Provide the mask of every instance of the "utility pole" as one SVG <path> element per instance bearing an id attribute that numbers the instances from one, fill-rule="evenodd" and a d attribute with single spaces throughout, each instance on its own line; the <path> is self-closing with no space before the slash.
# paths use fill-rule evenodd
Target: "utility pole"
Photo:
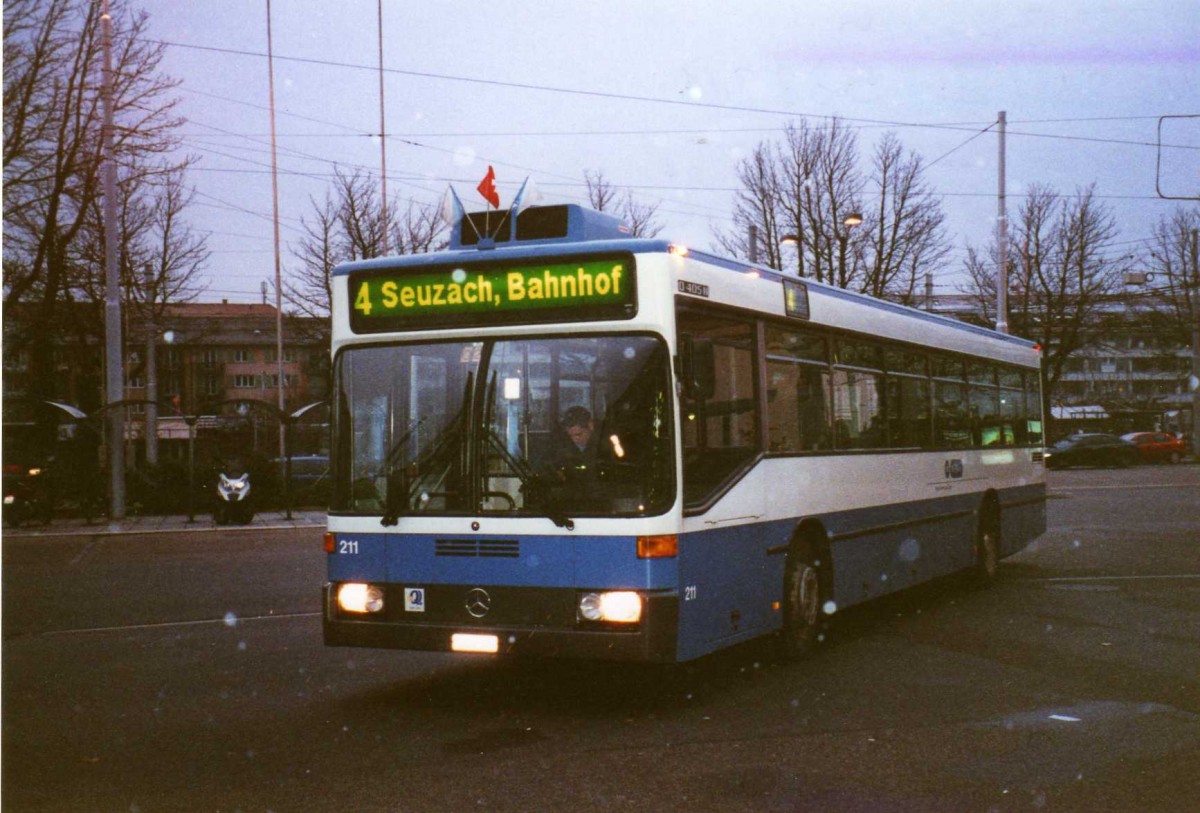
<path id="1" fill-rule="evenodd" d="M 381 166 L 381 191 L 382 253 L 385 257 L 389 252 L 387 179 L 386 158 L 386 138 L 384 78 L 383 57 L 383 0 L 378 0 L 378 41 L 379 75 L 380 122 Z"/>
<path id="2" fill-rule="evenodd" d="M 1192 315 L 1192 355 L 1191 374 L 1189 385 L 1192 395 L 1192 423 L 1191 440 L 1193 456 L 1197 454 L 1198 435 L 1200 435 L 1200 252 L 1198 230 L 1193 228 L 1191 234 L 1190 256 L 1193 276 L 1193 291 L 1190 299 Z"/>
<path id="3" fill-rule="evenodd" d="M 998 177 L 997 262 L 997 314 L 996 331 L 1006 334 L 1009 332 L 1008 315 L 1008 301 L 1007 232 L 1006 192 L 1006 111 L 1000 111 L 998 115 L 999 150 L 998 163 Z"/>
<path id="4" fill-rule="evenodd" d="M 145 457 L 147 466 L 156 466 L 158 462 L 157 421 L 157 380 L 156 357 L 157 326 L 155 312 L 155 275 L 152 267 L 148 264 L 145 269 L 146 297 L 146 392 L 145 396 L 147 401 L 145 415 Z"/>
<path id="5" fill-rule="evenodd" d="M 106 380 L 106 402 L 110 407 L 124 398 L 124 381 L 117 223 L 117 186 L 114 141 L 114 119 L 112 45 L 112 24 L 108 1 L 105 0 L 101 23 L 103 54 L 102 90 L 103 113 L 102 146 L 104 158 L 103 188 L 104 208 L 106 286 L 105 293 Z M 121 520 L 125 515 L 124 444 L 124 417 L 122 409 L 113 407 L 108 410 L 108 455 L 110 471 L 110 520 Z"/>
<path id="6" fill-rule="evenodd" d="M 276 129 L 271 18 L 271 2 L 266 0 L 270 121 L 272 181 L 274 250 L 275 307 L 276 315 L 277 395 L 277 406 L 280 417 L 279 434 L 279 457 L 286 457 L 286 445 L 285 430 L 282 418 L 284 411 L 285 397 L 284 386 L 285 382 L 282 319 L 281 262 L 279 207 L 276 143 Z"/>

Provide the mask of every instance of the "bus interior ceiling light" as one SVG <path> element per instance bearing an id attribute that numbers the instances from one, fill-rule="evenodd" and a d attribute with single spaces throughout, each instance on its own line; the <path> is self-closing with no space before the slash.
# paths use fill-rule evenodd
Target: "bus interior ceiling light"
<path id="1" fill-rule="evenodd" d="M 580 597 L 579 606 L 580 616 L 587 621 L 617 623 L 636 623 L 640 621 L 642 612 L 642 600 L 638 593 L 631 591 L 612 591 L 597 593 L 585 593 Z"/>
<path id="2" fill-rule="evenodd" d="M 344 611 L 350 613 L 377 613 L 383 611 L 383 592 L 378 586 L 361 583 L 345 583 L 340 586 L 337 595 L 338 606 Z"/>

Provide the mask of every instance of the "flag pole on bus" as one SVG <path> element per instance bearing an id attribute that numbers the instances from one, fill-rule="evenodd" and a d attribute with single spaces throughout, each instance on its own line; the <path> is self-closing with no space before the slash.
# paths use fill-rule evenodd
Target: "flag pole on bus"
<path id="1" fill-rule="evenodd" d="M 505 213 L 493 236 L 498 235 L 508 222 L 509 228 L 515 231 L 516 217 L 527 208 L 534 205 L 542 200 L 542 195 L 531 177 L 527 177 L 522 183 L 512 203 Z M 515 232 L 511 237 L 516 237 Z"/>
<path id="2" fill-rule="evenodd" d="M 495 184 L 496 175 L 493 167 L 489 164 L 487 172 L 483 179 L 477 187 L 477 190 L 480 194 L 488 203 L 490 207 L 486 210 L 485 219 L 485 230 L 488 234 L 489 238 L 495 238 L 490 229 L 490 213 L 492 208 L 500 209 L 500 199 Z"/>

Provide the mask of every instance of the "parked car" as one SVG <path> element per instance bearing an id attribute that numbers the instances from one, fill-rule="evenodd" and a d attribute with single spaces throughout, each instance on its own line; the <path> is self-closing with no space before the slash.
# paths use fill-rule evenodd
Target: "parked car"
<path id="1" fill-rule="evenodd" d="M 1167 463 L 1176 464 L 1180 462 L 1185 453 L 1185 445 L 1182 440 L 1169 433 L 1163 432 L 1133 432 L 1121 436 L 1121 438 L 1136 445 L 1140 454 L 1142 462 L 1149 463 Z"/>
<path id="2" fill-rule="evenodd" d="M 1114 435 L 1101 433 L 1086 433 L 1071 436 L 1058 442 L 1046 450 L 1044 460 L 1047 468 L 1056 469 L 1074 466 L 1115 466 L 1124 467 L 1137 464 L 1141 458 L 1137 446 Z"/>

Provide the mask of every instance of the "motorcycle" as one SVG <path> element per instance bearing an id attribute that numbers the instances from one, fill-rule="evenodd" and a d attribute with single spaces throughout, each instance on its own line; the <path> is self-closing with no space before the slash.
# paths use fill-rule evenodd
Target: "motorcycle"
<path id="1" fill-rule="evenodd" d="M 218 473 L 213 514 L 216 525 L 249 524 L 254 516 L 254 509 L 250 499 L 251 489 L 249 470 L 239 466 L 226 466 L 222 468 L 234 473 L 228 475 L 225 470 Z"/>
<path id="2" fill-rule="evenodd" d="M 3 471 L 3 524 L 12 527 L 17 527 L 28 520 L 36 520 L 49 525 L 52 511 L 51 502 L 45 477 L 45 470 L 37 466 L 33 467 L 6 465 Z"/>

